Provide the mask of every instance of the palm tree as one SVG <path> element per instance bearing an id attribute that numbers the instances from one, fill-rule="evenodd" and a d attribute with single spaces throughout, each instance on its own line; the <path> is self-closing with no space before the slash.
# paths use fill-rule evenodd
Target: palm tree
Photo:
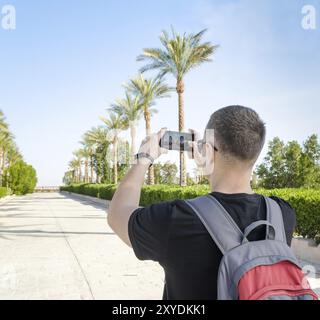
<path id="1" fill-rule="evenodd" d="M 131 138 L 131 148 L 130 152 L 131 158 L 131 162 L 132 162 L 136 153 L 136 138 L 137 132 L 136 127 L 137 123 L 140 119 L 142 114 L 142 105 L 140 97 L 137 93 L 134 95 L 128 91 L 126 91 L 124 99 L 119 99 L 113 104 L 111 106 L 110 110 L 118 114 L 123 117 L 124 122 L 129 125 Z"/>
<path id="2" fill-rule="evenodd" d="M 5 120 L 5 117 L 2 111 L 0 109 L 0 169 L 3 169 L 5 161 L 5 156 L 6 150 L 9 144 L 13 138 L 9 131 L 8 125 Z"/>
<path id="3" fill-rule="evenodd" d="M 4 115 L 2 111 L 0 109 L 0 135 L 1 135 L 9 131 L 8 126 L 8 125 L 5 120 L 6 120 Z"/>
<path id="4" fill-rule="evenodd" d="M 161 77 L 169 73 L 175 77 L 176 81 L 176 89 L 178 96 L 179 128 L 180 133 L 184 130 L 184 102 L 183 95 L 185 90 L 184 77 L 189 71 L 205 62 L 211 61 L 209 57 L 214 53 L 218 47 L 217 45 L 213 45 L 209 42 L 201 42 L 206 29 L 196 34 L 185 34 L 181 35 L 177 33 L 172 29 L 172 37 L 164 30 L 160 36 L 160 40 L 163 46 L 163 49 L 153 48 L 144 49 L 143 55 L 138 56 L 137 61 L 147 61 L 148 64 L 141 68 L 142 73 L 149 70 L 159 70 L 159 76 Z M 180 185 L 185 186 L 186 184 L 186 180 L 185 157 L 184 152 L 180 152 Z"/>
<path id="5" fill-rule="evenodd" d="M 89 182 L 89 165 L 90 153 L 88 149 L 89 148 L 84 147 L 84 148 L 78 150 L 79 154 L 83 160 L 84 168 L 84 182 L 87 183 Z"/>
<path id="6" fill-rule="evenodd" d="M 130 80 L 128 84 L 125 85 L 125 87 L 129 92 L 133 92 L 134 94 L 139 95 L 142 106 L 143 109 L 147 136 L 151 134 L 151 118 L 152 114 L 156 113 L 156 109 L 150 108 L 155 104 L 155 100 L 170 97 L 169 93 L 174 89 L 164 83 L 164 77 L 158 77 L 151 79 L 145 79 L 143 75 L 139 74 L 136 78 Z M 154 184 L 154 168 L 150 166 L 148 173 L 148 184 Z"/>
<path id="7" fill-rule="evenodd" d="M 79 183 L 80 181 L 79 168 L 81 167 L 81 163 L 76 159 L 74 157 L 69 163 L 69 167 L 72 173 L 72 182 Z"/>
<path id="8" fill-rule="evenodd" d="M 9 167 L 18 161 L 22 160 L 22 156 L 17 147 L 15 142 L 14 141 L 10 141 L 12 142 L 8 145 L 7 154 L 7 166 Z"/>
<path id="9" fill-rule="evenodd" d="M 15 144 L 13 135 L 8 131 L 1 131 L 0 138 L 0 172 L 1 180 L 4 173 L 6 166 L 8 167 L 11 160 L 9 156 L 12 151 L 17 151 L 17 148 Z M 1 182 L 2 184 L 2 179 Z"/>
<path id="10" fill-rule="evenodd" d="M 109 113 L 109 118 L 100 117 L 100 118 L 104 123 L 106 126 L 106 128 L 111 137 L 111 139 L 113 146 L 113 160 L 114 184 L 117 184 L 118 182 L 118 140 L 120 132 L 127 129 L 128 125 L 124 120 L 122 116 L 117 113 L 113 112 Z"/>
<path id="11" fill-rule="evenodd" d="M 78 183 L 81 183 L 82 181 L 82 172 L 83 156 L 82 149 L 81 151 L 80 149 L 73 152 L 74 157 L 75 157 L 72 162 L 74 166 L 76 169 L 76 179 Z"/>
<path id="12" fill-rule="evenodd" d="M 4 115 L 0 109 L 0 186 L 4 186 L 9 187 L 10 182 L 9 179 L 9 168 L 17 162 L 23 159 L 21 154 L 14 140 L 14 136 L 10 131 Z"/>
<path id="13" fill-rule="evenodd" d="M 12 165 L 17 161 L 23 159 L 15 143 L 13 134 L 10 131 L 4 115 L 0 109 L 0 187 L 3 183 L 4 175 L 8 174 L 6 170 L 8 168 Z M 8 184 L 8 179 L 6 179 L 6 180 Z"/>
<path id="14" fill-rule="evenodd" d="M 87 147 L 92 149 L 91 172 L 91 176 L 93 176 L 94 160 L 98 161 L 98 154 L 102 152 L 104 154 L 106 153 L 109 147 L 110 142 L 108 132 L 106 128 L 101 126 L 97 127 L 95 127 L 85 133 L 83 139 L 86 143 Z M 101 163 L 97 163 L 95 168 L 96 174 L 96 182 L 99 183 L 101 182 L 101 174 L 100 169 L 101 165 L 104 165 Z"/>
<path id="15" fill-rule="evenodd" d="M 80 143 L 83 147 L 83 155 L 86 160 L 85 167 L 87 167 L 86 172 L 87 172 L 86 175 L 87 175 L 86 182 L 94 183 L 93 182 L 93 173 L 94 169 L 93 162 L 94 152 L 94 148 L 93 143 L 89 140 L 87 135 L 85 134 L 83 137 L 82 141 L 80 141 Z M 90 178 L 89 175 L 89 166 L 90 168 Z"/>

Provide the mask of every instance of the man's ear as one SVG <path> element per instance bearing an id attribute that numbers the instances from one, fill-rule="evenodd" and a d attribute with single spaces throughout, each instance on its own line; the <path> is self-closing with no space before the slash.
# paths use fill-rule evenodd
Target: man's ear
<path id="1" fill-rule="evenodd" d="M 215 154 L 213 145 L 210 143 L 206 143 L 206 156 L 208 163 L 209 164 L 215 163 L 214 162 L 214 154 Z"/>
<path id="2" fill-rule="evenodd" d="M 212 144 L 210 143 L 206 143 L 205 146 L 205 160 L 204 175 L 208 177 L 209 176 L 213 173 L 214 167 L 214 148 Z"/>
<path id="3" fill-rule="evenodd" d="M 206 142 L 208 143 L 205 144 L 206 150 L 206 157 L 207 155 L 208 159 L 211 159 L 211 157 L 213 161 L 214 160 L 213 157 L 214 157 L 214 148 L 211 143 Z"/>

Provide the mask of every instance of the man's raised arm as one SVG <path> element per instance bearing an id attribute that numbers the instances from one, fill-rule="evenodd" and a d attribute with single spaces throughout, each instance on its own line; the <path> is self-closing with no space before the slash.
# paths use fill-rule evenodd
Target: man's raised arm
<path id="1" fill-rule="evenodd" d="M 145 175 L 150 165 L 162 154 L 167 153 L 167 149 L 160 148 L 159 141 L 167 129 L 163 129 L 156 134 L 153 134 L 149 136 L 143 141 L 138 153 L 136 161 L 121 182 L 114 195 L 109 207 L 108 214 L 108 224 L 113 230 L 127 245 L 131 247 L 131 245 L 128 233 L 128 223 L 131 215 L 139 206 L 141 191 L 141 189 L 144 183 Z"/>

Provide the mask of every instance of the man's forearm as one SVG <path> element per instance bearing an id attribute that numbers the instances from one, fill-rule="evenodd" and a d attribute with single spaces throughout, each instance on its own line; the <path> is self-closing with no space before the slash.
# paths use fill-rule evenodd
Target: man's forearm
<path id="1" fill-rule="evenodd" d="M 149 164 L 135 164 L 129 171 L 124 178 L 117 189 L 110 204 L 108 212 L 108 221 L 109 225 L 127 245 L 131 246 L 130 240 L 128 236 L 127 228 L 123 228 L 123 225 L 127 226 L 130 216 L 139 206 L 141 191 Z"/>
<path id="2" fill-rule="evenodd" d="M 113 213 L 115 211 L 119 211 L 123 206 L 138 207 L 139 205 L 140 197 L 141 193 L 141 189 L 144 183 L 145 175 L 148 169 L 149 164 L 136 164 L 132 166 L 132 167 L 125 176 L 119 185 L 114 195 L 110 205 L 109 212 Z"/>
<path id="3" fill-rule="evenodd" d="M 139 206 L 141 191 L 141 189 L 144 183 L 145 175 L 151 163 L 158 158 L 162 154 L 167 153 L 166 149 L 161 148 L 160 141 L 165 132 L 166 129 L 162 129 L 156 134 L 152 134 L 144 139 L 137 155 L 137 164 L 133 165 L 120 184 L 117 189 L 110 204 L 108 211 L 108 221 L 109 225 L 124 242 L 130 246 L 131 244 L 129 237 L 128 226 L 131 215 Z"/>

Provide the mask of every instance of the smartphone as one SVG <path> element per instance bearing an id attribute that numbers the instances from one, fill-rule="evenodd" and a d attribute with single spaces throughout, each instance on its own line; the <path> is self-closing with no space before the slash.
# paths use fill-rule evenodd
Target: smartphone
<path id="1" fill-rule="evenodd" d="M 188 133 L 172 131 L 166 131 L 159 143 L 160 147 L 164 148 L 168 150 L 185 151 L 189 151 L 193 152 L 192 147 L 189 146 L 188 142 L 192 141 L 191 142 L 195 141 L 195 135 L 192 133 Z"/>

